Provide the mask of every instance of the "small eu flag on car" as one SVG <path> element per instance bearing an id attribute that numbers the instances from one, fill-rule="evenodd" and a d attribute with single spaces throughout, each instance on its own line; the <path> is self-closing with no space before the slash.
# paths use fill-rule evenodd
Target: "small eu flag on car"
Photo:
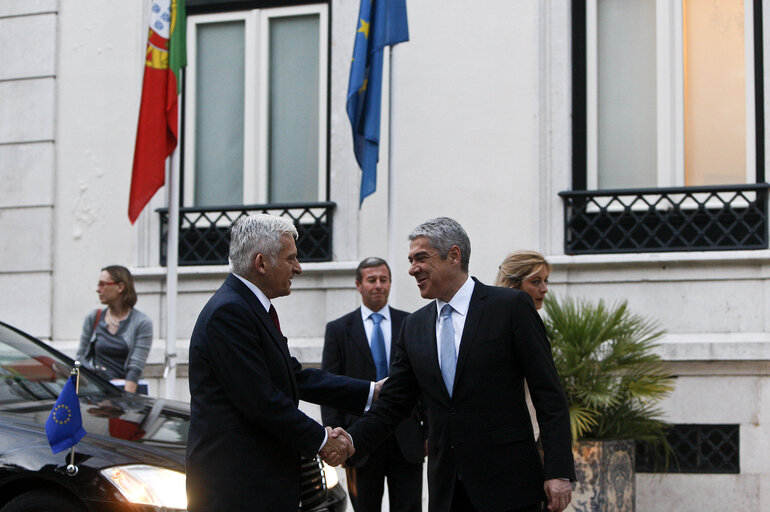
<path id="1" fill-rule="evenodd" d="M 74 446 L 84 437 L 86 433 L 82 426 L 82 421 L 75 381 L 76 376 L 72 375 L 68 379 L 61 392 L 46 422 L 45 427 L 47 438 L 54 454 L 58 453 Z"/>

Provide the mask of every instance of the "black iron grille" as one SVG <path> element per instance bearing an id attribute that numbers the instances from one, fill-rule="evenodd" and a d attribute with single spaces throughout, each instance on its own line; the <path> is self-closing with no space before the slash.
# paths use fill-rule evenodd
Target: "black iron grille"
<path id="1" fill-rule="evenodd" d="M 768 247 L 767 196 L 768 183 L 746 185 L 581 191 L 559 192 L 564 201 L 565 249 L 566 254 L 585 254 L 638 252 L 764 249 Z"/>
<path id="2" fill-rule="evenodd" d="M 660 453 L 656 454 L 652 447 L 648 444 L 639 442 L 636 447 L 636 472 L 700 473 L 729 473 L 736 474 L 740 472 L 740 465 L 739 454 L 740 449 L 738 425 L 677 424 L 668 431 L 667 438 L 675 456 L 675 460 L 670 463 L 667 468 L 662 468 L 660 464 L 656 464 L 656 458 L 660 460 Z"/>
<path id="3" fill-rule="evenodd" d="M 301 474 L 301 510 L 317 505 L 326 499 L 327 489 L 323 471 L 323 467 L 320 459 L 317 455 L 314 459 L 302 459 Z"/>
<path id="4" fill-rule="evenodd" d="M 336 204 L 332 202 L 320 202 L 316 203 L 255 205 L 236 207 L 208 208 L 180 207 L 180 218 L 178 262 L 180 266 L 228 264 L 229 230 L 233 222 L 240 217 L 260 213 L 267 213 L 288 218 L 293 222 L 299 233 L 297 244 L 299 261 L 306 262 L 331 261 L 332 257 L 332 212 Z M 166 266 L 168 221 L 168 208 L 157 209 L 160 215 L 160 264 Z"/>

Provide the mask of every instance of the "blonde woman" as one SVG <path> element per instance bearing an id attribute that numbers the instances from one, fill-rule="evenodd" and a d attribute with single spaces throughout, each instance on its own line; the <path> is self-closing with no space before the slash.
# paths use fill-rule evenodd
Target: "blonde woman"
<path id="1" fill-rule="evenodd" d="M 530 295 L 537 310 L 542 308 L 544 299 L 548 291 L 548 280 L 551 270 L 551 264 L 538 252 L 522 250 L 510 253 L 500 265 L 496 281 L 496 286 L 507 287 L 521 290 Z M 526 399 L 536 440 L 539 439 L 539 427 L 537 423 L 535 411 L 527 388 L 526 393 Z"/>
<path id="2" fill-rule="evenodd" d="M 537 310 L 541 309 L 545 296 L 548 292 L 548 278 L 551 272 L 551 266 L 548 262 L 540 253 L 533 251 L 516 251 L 509 254 L 500 265 L 496 281 L 496 286 L 514 288 L 527 292 L 531 297 Z"/>

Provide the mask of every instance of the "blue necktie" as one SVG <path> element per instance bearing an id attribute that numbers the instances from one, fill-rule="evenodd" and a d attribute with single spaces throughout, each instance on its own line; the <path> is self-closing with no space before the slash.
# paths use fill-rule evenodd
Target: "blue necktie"
<path id="1" fill-rule="evenodd" d="M 445 304 L 441 311 L 441 328 L 440 347 L 441 351 L 440 360 L 441 372 L 449 395 L 452 396 L 456 367 L 455 334 L 451 317 L 453 309 L 449 304 Z"/>
<path id="2" fill-rule="evenodd" d="M 388 364 L 383 332 L 381 327 L 381 323 L 384 318 L 383 315 L 376 313 L 371 313 L 370 318 L 374 323 L 371 339 L 371 349 L 376 369 L 376 380 L 380 380 L 388 376 Z"/>

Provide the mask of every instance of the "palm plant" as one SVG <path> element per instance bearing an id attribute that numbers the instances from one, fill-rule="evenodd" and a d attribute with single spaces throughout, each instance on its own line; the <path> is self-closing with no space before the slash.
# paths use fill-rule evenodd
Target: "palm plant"
<path id="1" fill-rule="evenodd" d="M 667 424 L 661 420 L 662 411 L 655 405 L 673 390 L 673 376 L 666 370 L 660 357 L 652 351 L 664 332 L 656 322 L 630 312 L 626 301 L 607 306 L 602 299 L 597 303 L 567 298 L 561 301 L 550 295 L 545 299 L 545 323 L 552 346 L 554 360 L 568 401 L 573 439 L 633 439 L 662 445 L 666 454 L 670 452 L 665 436 Z"/>

